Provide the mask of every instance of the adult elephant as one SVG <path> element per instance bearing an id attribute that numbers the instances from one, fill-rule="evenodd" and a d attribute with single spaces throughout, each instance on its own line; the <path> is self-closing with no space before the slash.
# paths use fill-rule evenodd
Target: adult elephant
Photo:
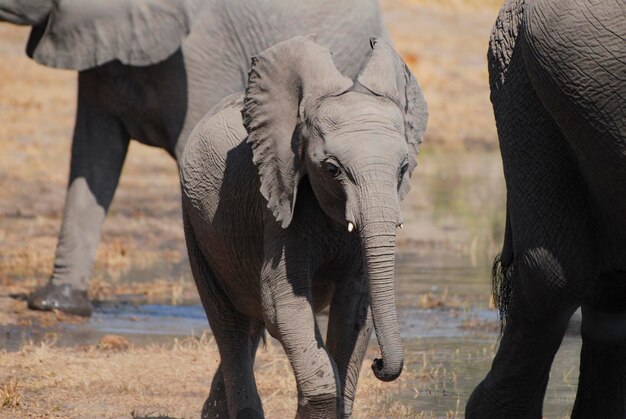
<path id="1" fill-rule="evenodd" d="M 29 301 L 29 308 L 43 310 L 58 309 L 69 313 L 87 316 L 93 311 L 87 296 L 88 283 L 104 218 L 115 191 L 130 139 L 163 148 L 178 161 L 191 130 L 205 113 L 227 95 L 244 89 L 251 57 L 270 46 L 297 35 L 318 34 L 318 42 L 336 52 L 334 58 L 340 71 L 351 77 L 355 76 L 369 55 L 367 43 L 359 42 L 373 35 L 386 36 L 376 0 L 316 0 L 301 2 L 282 0 L 249 1 L 245 0 L 118 0 L 103 2 L 96 0 L 0 0 L 0 19 L 33 27 L 27 47 L 28 55 L 46 66 L 78 70 L 78 105 L 73 139 L 70 175 L 62 226 L 56 252 L 54 269 L 48 284 L 34 292 Z"/>
<path id="2" fill-rule="evenodd" d="M 541 417 L 542 405 L 552 361 L 564 335 L 569 317 L 579 305 L 583 307 L 582 348 L 578 390 L 573 417 L 626 417 L 626 19 L 626 4 L 620 0 L 508 0 L 502 8 L 492 33 L 488 57 L 491 89 L 507 186 L 507 225 L 501 258 L 495 270 L 495 288 L 506 322 L 501 342 L 490 372 L 473 392 L 466 409 L 467 417 Z"/>

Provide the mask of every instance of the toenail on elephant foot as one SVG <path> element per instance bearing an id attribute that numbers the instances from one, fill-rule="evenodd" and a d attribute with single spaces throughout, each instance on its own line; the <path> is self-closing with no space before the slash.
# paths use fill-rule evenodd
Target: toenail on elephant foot
<path id="1" fill-rule="evenodd" d="M 92 315 L 93 308 L 88 298 L 86 291 L 75 289 L 70 284 L 55 285 L 50 283 L 36 290 L 31 294 L 28 300 L 28 306 L 30 309 L 43 311 L 58 310 L 68 314 L 88 317 Z"/>

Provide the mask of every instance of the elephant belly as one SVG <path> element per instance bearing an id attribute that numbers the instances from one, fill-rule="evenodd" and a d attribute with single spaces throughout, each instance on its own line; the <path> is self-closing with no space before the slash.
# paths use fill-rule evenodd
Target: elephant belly
<path id="1" fill-rule="evenodd" d="M 80 72 L 80 89 L 86 93 L 86 97 L 120 120 L 131 138 L 147 145 L 162 148 L 174 155 L 176 141 L 181 133 L 183 121 L 187 112 L 187 85 L 182 54 L 180 50 L 158 64 L 140 67 L 125 65 L 118 61 L 113 61 L 91 70 Z"/>

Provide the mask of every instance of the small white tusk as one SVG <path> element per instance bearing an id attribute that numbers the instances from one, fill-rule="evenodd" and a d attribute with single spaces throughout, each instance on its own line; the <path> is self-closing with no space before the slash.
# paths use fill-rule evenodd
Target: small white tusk
<path id="1" fill-rule="evenodd" d="M 354 228 L 354 226 L 352 222 L 349 222 L 348 225 L 348 232 L 352 232 Z"/>
<path id="2" fill-rule="evenodd" d="M 401 229 L 403 229 L 403 224 L 402 223 L 397 226 Z"/>

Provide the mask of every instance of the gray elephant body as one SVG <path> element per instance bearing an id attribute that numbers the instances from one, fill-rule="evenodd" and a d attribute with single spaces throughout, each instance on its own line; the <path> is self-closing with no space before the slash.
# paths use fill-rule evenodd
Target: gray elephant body
<path id="1" fill-rule="evenodd" d="M 502 9 L 492 33 L 489 51 L 490 81 L 507 186 L 507 223 L 503 251 L 495 269 L 495 289 L 500 308 L 506 320 L 502 341 L 488 376 L 474 391 L 467 408 L 468 417 L 540 417 L 550 366 L 567 327 L 568 319 L 577 307 L 583 306 L 583 344 L 578 391 L 573 413 L 574 417 L 624 417 L 626 412 L 626 188 L 626 5 L 620 1 L 595 2 L 587 0 L 508 0 Z"/>
<path id="2" fill-rule="evenodd" d="M 73 140 L 70 176 L 62 227 L 56 253 L 54 270 L 49 285 L 35 292 L 30 301 L 31 308 L 57 309 L 89 316 L 91 309 L 85 293 L 94 260 L 102 223 L 116 188 L 130 138 L 162 148 L 175 158 L 180 158 L 190 132 L 204 114 L 226 96 L 244 89 L 251 56 L 278 42 L 296 35 L 317 34 L 320 43 L 334 49 L 338 69 L 354 77 L 368 55 L 367 46 L 355 41 L 374 36 L 385 36 L 377 2 L 373 0 L 336 2 L 328 0 L 294 2 L 286 0 L 244 1 L 219 0 L 171 2 L 117 0 L 104 7 L 99 1 L 63 0 L 52 5 L 41 0 L 33 3 L 0 0 L 0 18 L 20 24 L 35 24 L 28 46 L 28 54 L 45 65 L 79 69 L 77 116 Z"/>
<path id="3" fill-rule="evenodd" d="M 356 41 L 374 36 L 386 36 L 376 1 L 359 2 L 355 0 L 339 3 L 326 0 L 298 3 L 287 0 L 275 0 L 255 2 L 212 0 L 198 5 L 193 9 L 199 15 L 193 19 L 189 34 L 182 42 L 181 48 L 163 61 L 150 66 L 131 66 L 118 61 L 103 65 L 93 70 L 83 71 L 84 83 L 95 89 L 89 93 L 96 96 L 103 109 L 120 121 L 131 138 L 148 145 L 164 148 L 175 158 L 180 157 L 187 138 L 198 121 L 223 98 L 244 88 L 251 57 L 269 47 L 297 35 L 316 34 L 319 43 L 333 49 L 338 68 L 347 75 L 355 76 L 367 57 L 368 49 Z"/>
<path id="4" fill-rule="evenodd" d="M 403 357 L 395 309 L 394 278 L 395 229 L 402 221 L 398 202 L 408 189 L 410 175 L 416 165 L 415 156 L 426 125 L 426 105 L 415 80 L 396 53 L 383 41 L 372 41 L 372 54 L 356 79 L 338 73 L 328 51 L 306 38 L 297 37 L 268 49 L 253 59 L 246 93 L 229 96 L 204 117 L 193 131 L 180 163 L 184 223 L 190 262 L 196 283 L 220 352 L 221 363 L 203 410 L 203 417 L 261 417 L 263 413 L 253 376 L 254 355 L 264 327 L 283 345 L 295 374 L 299 397 L 298 417 L 350 417 L 358 376 L 374 323 L 383 358 L 372 365 L 375 375 L 384 382 L 395 379 L 402 369 Z M 328 332 L 325 344 L 314 315 L 330 304 Z"/>
<path id="5" fill-rule="evenodd" d="M 247 133 L 241 120 L 242 95 L 236 95 L 234 102 L 218 108 L 213 116 L 202 119 L 192 137 L 181 164 L 181 180 L 183 187 L 183 212 L 188 251 L 194 277 L 221 355 L 220 367 L 214 376 L 210 394 L 203 408 L 202 418 L 234 417 L 248 406 L 258 414 L 247 417 L 262 417 L 261 401 L 256 391 L 252 368 L 260 334 L 267 325 L 271 335 L 282 342 L 294 369 L 301 394 L 301 417 L 318 417 L 302 412 L 317 405 L 322 417 L 335 417 L 339 401 L 345 408 L 346 417 L 351 413 L 360 366 L 370 338 L 372 327 L 368 306 L 368 290 L 358 238 L 330 221 L 320 207 L 307 181 L 300 184 L 291 227 L 283 231 L 274 218 L 261 192 L 258 171 L 252 160 L 252 146 L 246 142 Z M 274 285 L 276 291 L 283 294 L 280 303 L 292 305 L 288 313 L 270 312 L 274 297 L 268 290 L 267 263 L 273 263 L 286 277 L 285 283 Z M 335 294 L 341 305 L 333 304 L 326 346 L 313 316 L 329 305 Z M 349 348 L 340 347 L 341 339 L 331 335 L 334 331 L 352 344 Z M 350 324 L 349 330 L 337 323 L 340 315 Z M 293 335 L 291 339 L 282 337 L 278 328 Z M 342 363 L 338 365 L 329 363 L 330 357 Z M 346 393 L 345 401 L 337 398 Z"/>

